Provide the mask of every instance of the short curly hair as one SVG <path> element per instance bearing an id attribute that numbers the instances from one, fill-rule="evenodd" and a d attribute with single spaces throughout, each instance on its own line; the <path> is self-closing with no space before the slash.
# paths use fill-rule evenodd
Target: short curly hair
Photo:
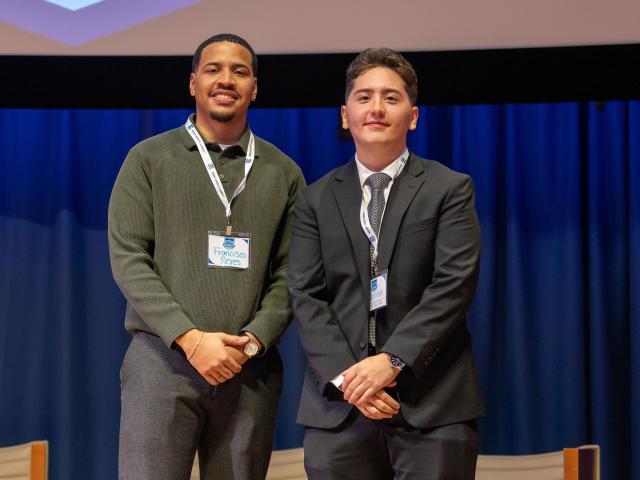
<path id="1" fill-rule="evenodd" d="M 257 77 L 258 63 L 257 56 L 249 43 L 244 39 L 238 35 L 227 33 L 215 35 L 202 42 L 197 48 L 192 59 L 192 72 L 196 72 L 200 62 L 202 51 L 210 44 L 218 42 L 228 42 L 238 44 L 247 49 L 251 55 L 252 63 L 252 72 L 254 77 Z"/>

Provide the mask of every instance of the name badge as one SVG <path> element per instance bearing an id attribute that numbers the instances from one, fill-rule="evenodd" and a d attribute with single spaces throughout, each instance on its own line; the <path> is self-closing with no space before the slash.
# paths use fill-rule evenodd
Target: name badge
<path id="1" fill-rule="evenodd" d="M 387 271 L 385 271 L 376 277 L 370 280 L 370 310 L 373 311 L 383 307 L 387 307 Z"/>
<path id="2" fill-rule="evenodd" d="M 210 268 L 250 269 L 250 245 L 251 237 L 249 233 L 244 233 L 234 232 L 228 235 L 223 231 L 208 231 L 208 259 L 207 263 Z"/>

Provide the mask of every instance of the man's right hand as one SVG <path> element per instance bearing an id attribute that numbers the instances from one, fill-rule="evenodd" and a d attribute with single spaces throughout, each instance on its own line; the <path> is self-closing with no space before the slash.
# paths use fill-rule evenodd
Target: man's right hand
<path id="1" fill-rule="evenodd" d="M 361 397 L 352 404 L 357 407 L 360 412 L 367 417 L 374 420 L 385 419 L 391 418 L 399 412 L 400 408 L 400 404 L 383 389 L 381 389 L 368 399 L 363 400 Z M 394 380 L 385 386 L 391 388 L 396 386 L 397 382 Z M 339 389 L 343 392 L 343 385 L 340 385 Z"/>
<path id="2" fill-rule="evenodd" d="M 249 337 L 229 335 L 221 332 L 202 332 L 196 329 L 192 329 L 179 337 L 174 341 L 182 349 L 191 364 L 203 378 L 213 385 L 217 385 L 229 380 L 241 371 L 241 359 L 231 347 L 239 347 L 245 345 Z"/>
<path id="3" fill-rule="evenodd" d="M 361 399 L 354 404 L 362 414 L 369 418 L 374 420 L 389 419 L 398 413 L 400 409 L 399 403 L 384 390 L 380 390 L 373 395 L 369 400 L 362 401 Z"/>

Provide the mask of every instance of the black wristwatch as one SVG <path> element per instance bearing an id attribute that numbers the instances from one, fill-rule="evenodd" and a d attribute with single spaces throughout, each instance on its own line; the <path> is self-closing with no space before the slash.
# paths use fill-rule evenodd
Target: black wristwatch
<path id="1" fill-rule="evenodd" d="M 404 362 L 401 358 L 394 354 L 390 353 L 386 353 L 389 359 L 390 365 L 394 368 L 400 370 L 404 369 L 405 365 L 406 367 L 406 362 Z"/>

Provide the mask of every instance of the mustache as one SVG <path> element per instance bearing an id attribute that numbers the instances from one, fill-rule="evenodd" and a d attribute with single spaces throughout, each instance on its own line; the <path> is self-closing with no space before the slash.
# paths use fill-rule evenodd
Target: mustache
<path id="1" fill-rule="evenodd" d="M 235 89 L 231 88 L 215 88 L 210 94 L 210 96 L 221 95 L 228 95 L 232 96 L 236 98 L 240 98 L 238 93 Z"/>

